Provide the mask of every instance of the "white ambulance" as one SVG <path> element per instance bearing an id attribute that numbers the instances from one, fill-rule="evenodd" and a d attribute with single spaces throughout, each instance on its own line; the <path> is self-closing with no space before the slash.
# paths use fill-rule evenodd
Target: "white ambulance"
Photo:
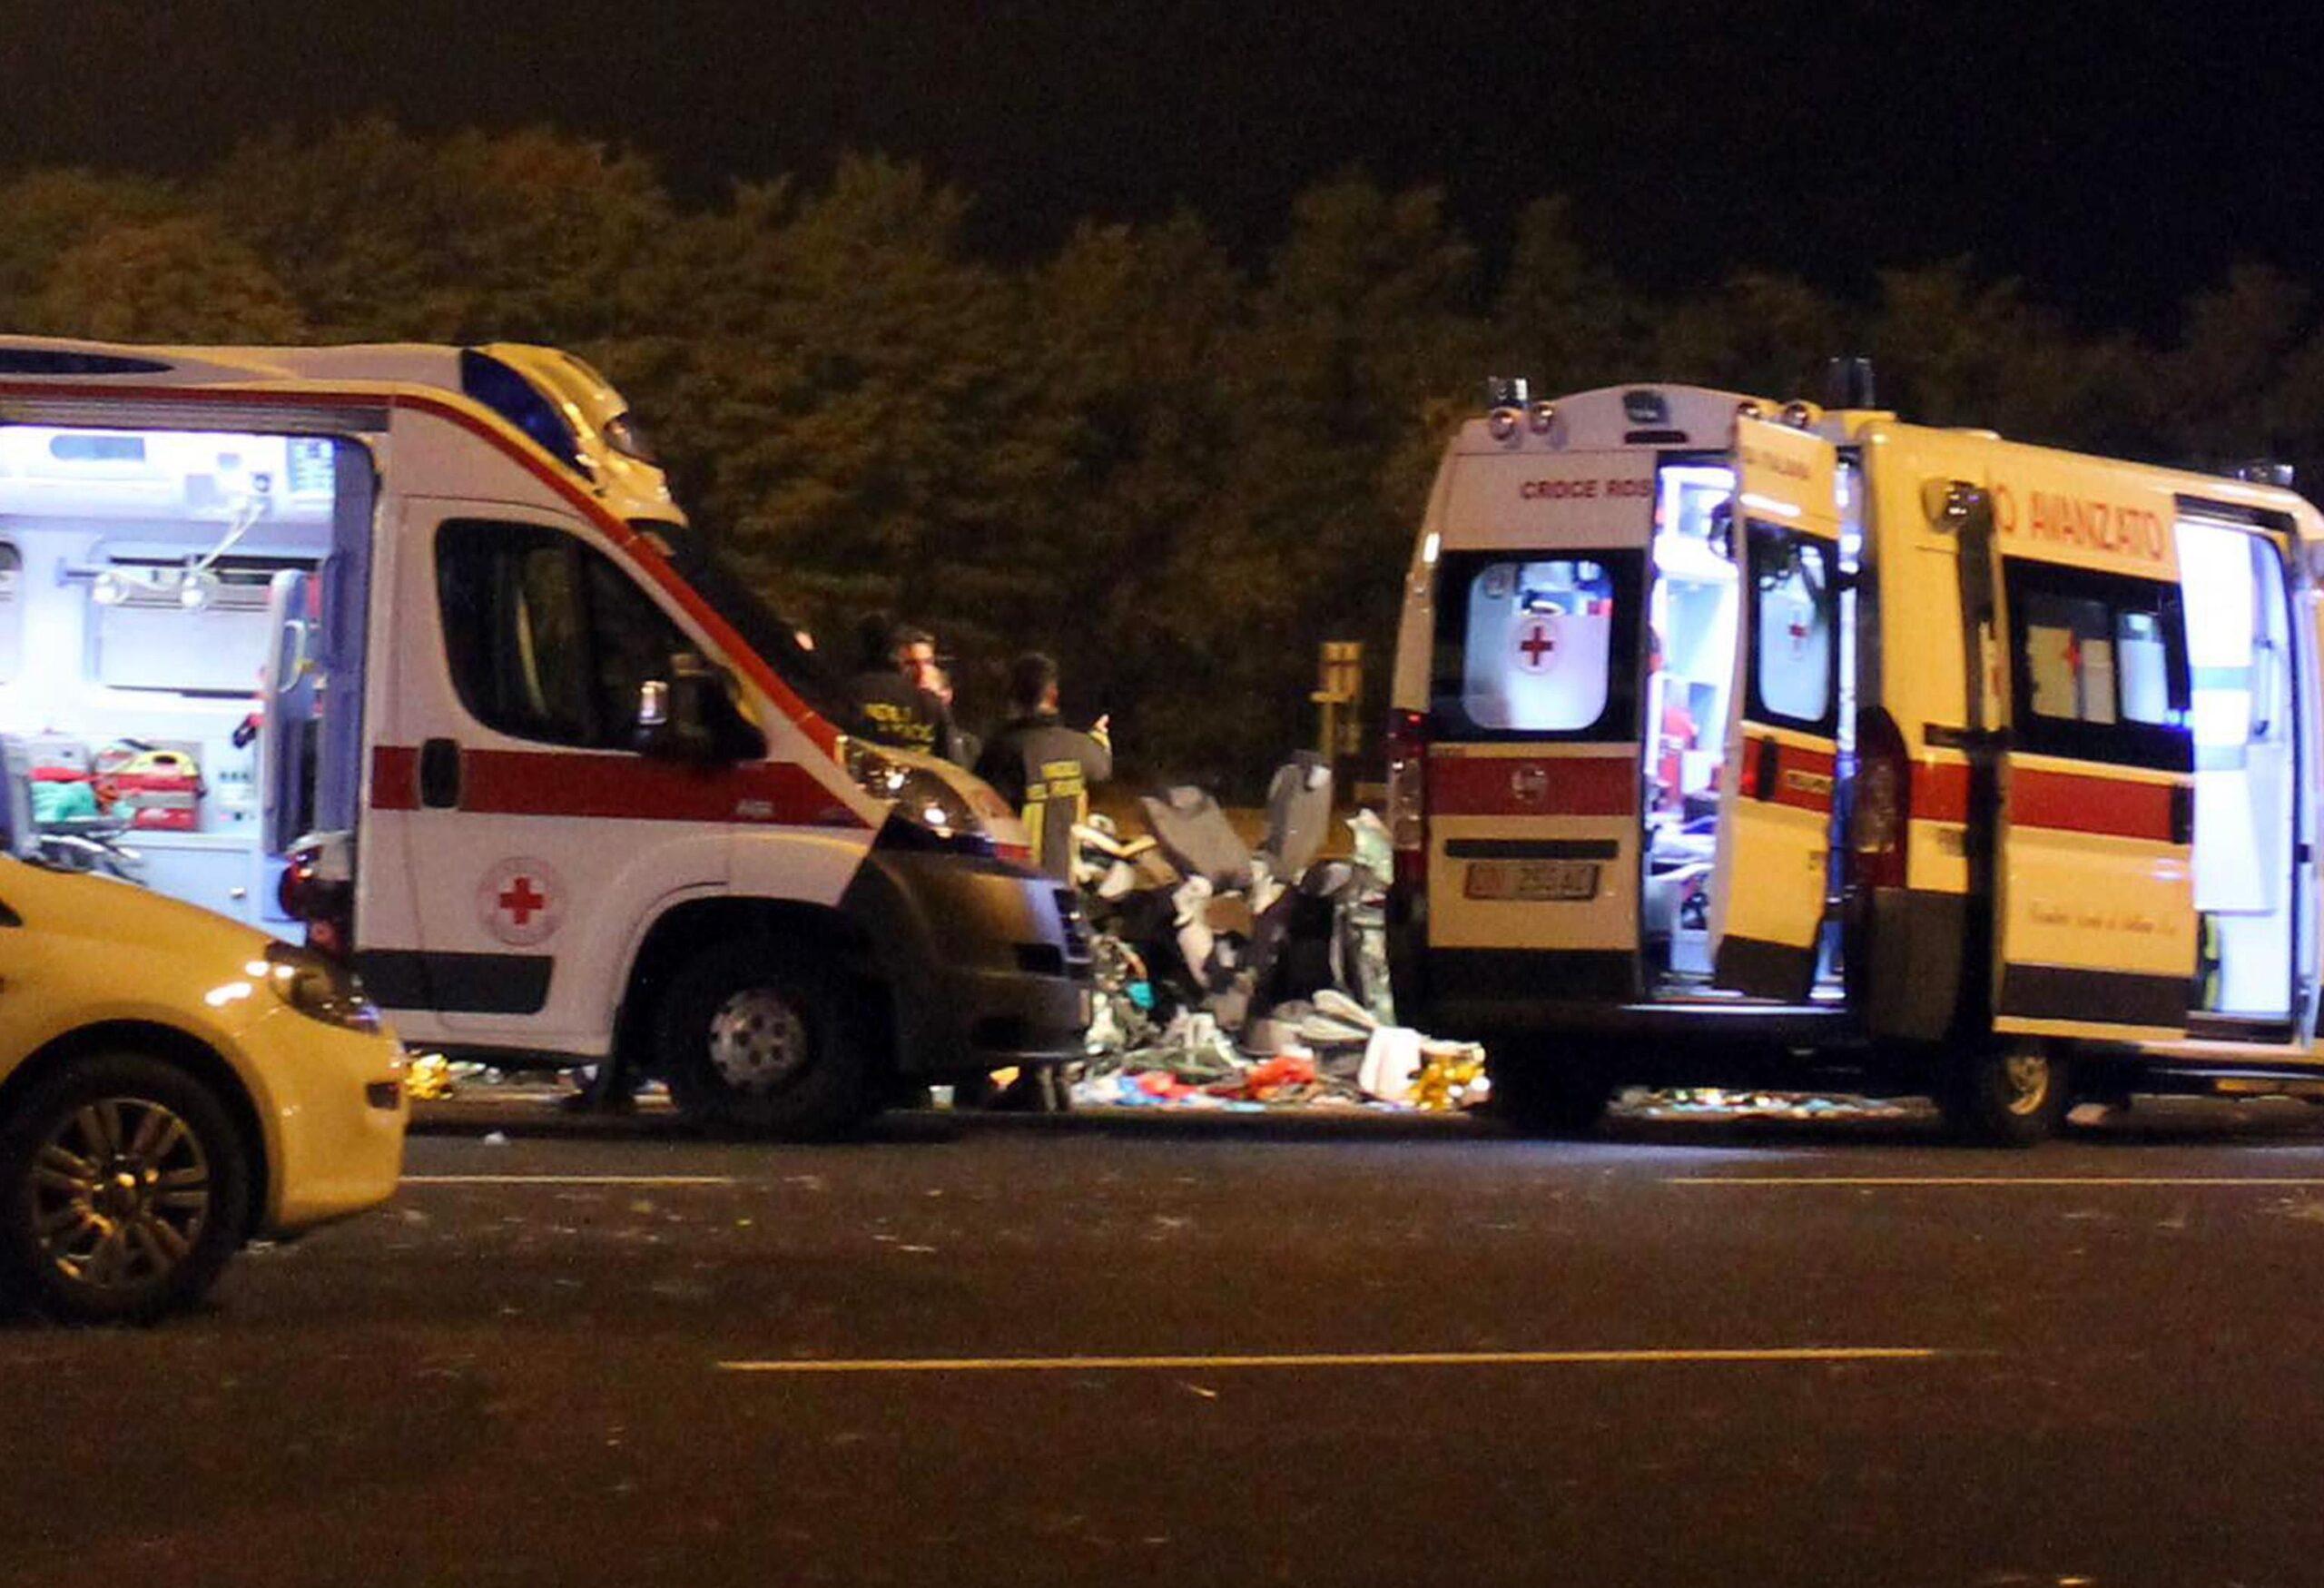
<path id="1" fill-rule="evenodd" d="M 841 731 L 846 708 L 799 638 L 688 530 L 612 389 L 545 368 L 546 349 L 176 350 L 0 338 L 0 750 L 34 789 L 46 833 L 131 850 L 138 881 L 274 931 L 301 917 L 314 943 L 350 953 L 408 1041 L 445 1050 L 596 1060 L 618 1050 L 701 1118 L 800 1135 L 834 1130 L 877 1108 L 896 1083 L 1077 1057 L 1087 1009 L 1088 942 L 1071 895 L 1021 864 L 1021 832 L 990 790 L 953 768 L 855 742 Z"/>
<path id="2" fill-rule="evenodd" d="M 1446 451 L 1406 579 L 1391 725 L 1392 949 L 1400 1007 L 1420 1023 L 1492 1042 L 1496 1092 L 1512 1116 L 1548 1129 L 1586 1128 L 1620 1083 L 1798 1084 L 1832 1067 L 1870 1088 L 1932 1093 L 1970 1134 L 2019 1143 L 2045 1135 L 2072 1100 L 2144 1090 L 2318 1090 L 2324 1083 L 2316 1035 L 2319 571 L 2324 519 L 2281 484 L 2138 466 L 1901 422 L 1893 414 L 1644 385 L 1530 403 L 1516 392 L 1463 427 Z"/>

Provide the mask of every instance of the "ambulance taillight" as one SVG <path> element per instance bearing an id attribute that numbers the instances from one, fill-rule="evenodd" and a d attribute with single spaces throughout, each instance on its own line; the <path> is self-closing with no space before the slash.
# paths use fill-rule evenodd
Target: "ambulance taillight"
<path id="1" fill-rule="evenodd" d="M 1909 754 L 1900 731 L 1886 710 L 1873 709 L 1859 717 L 1857 742 L 1858 761 L 1853 808 L 1851 842 L 1856 886 L 1866 889 L 1901 889 L 1906 886 L 1911 794 Z"/>
<path id="2" fill-rule="evenodd" d="M 1428 719 L 1423 711 L 1397 710 L 1391 713 L 1385 738 L 1387 766 L 1386 820 L 1393 853 L 1394 880 L 1399 885 L 1418 887 L 1425 884 L 1427 840 L 1425 779 Z"/>
<path id="3" fill-rule="evenodd" d="M 351 959 L 353 893 L 350 858 L 342 846 L 330 838 L 310 836 L 292 848 L 277 885 L 277 901 L 285 914 L 306 924 L 306 946 L 340 962 Z"/>

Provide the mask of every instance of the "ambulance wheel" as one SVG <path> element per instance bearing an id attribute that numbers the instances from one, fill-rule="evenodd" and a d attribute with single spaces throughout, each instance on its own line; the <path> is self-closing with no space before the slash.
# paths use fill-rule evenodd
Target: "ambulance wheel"
<path id="1" fill-rule="evenodd" d="M 657 1060 L 680 1113 L 693 1123 L 792 1139 L 817 1139 L 841 1133 L 872 1112 L 875 1098 L 864 1048 L 849 1039 L 841 981 L 829 968 L 789 955 L 766 940 L 744 939 L 705 948 L 674 978 L 661 1004 L 655 1037 Z"/>
<path id="2" fill-rule="evenodd" d="M 1990 1044 L 1963 1057 L 1941 1084 L 1936 1100 L 1950 1129 L 1961 1140 L 1978 1145 L 2028 1149 L 2055 1134 L 2071 1103 L 2071 1078 L 2065 1056 L 2053 1044 L 2024 1039 Z"/>
<path id="3" fill-rule="evenodd" d="M 1591 1134 L 1605 1115 L 1611 1099 L 1612 1086 L 1597 1065 L 1564 1055 L 1521 1048 L 1488 1053 L 1487 1068 L 1492 1111 L 1513 1131 L 1530 1137 L 1577 1137 Z"/>
<path id="4" fill-rule="evenodd" d="M 36 1087 L 0 1129 L 0 1296 L 62 1324 L 145 1323 L 193 1304 L 207 1291 L 242 1240 L 249 1215 L 250 1164 L 247 1146 L 218 1098 L 199 1080 L 173 1065 L 136 1053 L 112 1052 L 77 1060 Z"/>

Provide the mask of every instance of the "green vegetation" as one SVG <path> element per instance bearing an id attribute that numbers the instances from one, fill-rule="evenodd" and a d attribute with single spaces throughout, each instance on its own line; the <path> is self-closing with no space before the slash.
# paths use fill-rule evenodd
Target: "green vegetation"
<path id="1" fill-rule="evenodd" d="M 1072 712 L 1112 711 L 1126 760 L 1140 773 L 1224 777 L 1246 788 L 1308 733 L 1316 641 L 1366 640 L 1375 717 L 1402 567 L 1438 447 L 1487 373 L 1525 373 L 1541 395 L 1646 377 L 1812 398 L 1829 353 L 1870 351 L 1886 403 L 1922 421 L 1990 426 L 2020 438 L 2201 466 L 2259 456 L 2324 463 L 2324 327 L 2305 288 L 2269 270 L 2245 269 L 2187 303 L 2179 334 L 2159 341 L 2080 325 L 1962 259 L 1881 272 L 1868 301 L 1838 301 L 1790 277 L 1742 272 L 1679 301 L 1642 298 L 1580 246 L 1560 200 L 1530 207 L 1496 271 L 1447 222 L 1435 192 L 1389 192 L 1354 173 L 1304 193 L 1264 261 L 1236 260 L 1188 212 L 1148 227 L 1087 223 L 1045 259 L 980 259 L 964 239 L 971 200 L 905 164 L 852 157 L 821 185 L 744 184 L 710 209 L 679 204 L 645 161 L 547 131 L 427 140 L 369 121 L 314 140 L 260 139 L 187 184 L 65 170 L 23 173 L 0 186 L 0 325 L 21 330 L 148 340 L 531 340 L 572 347 L 607 370 L 661 440 L 686 503 L 829 647 L 843 646 L 858 612 L 880 608 L 929 625 L 956 654 L 967 715 L 989 715 L 1009 654 L 1035 643 L 1060 655 Z"/>

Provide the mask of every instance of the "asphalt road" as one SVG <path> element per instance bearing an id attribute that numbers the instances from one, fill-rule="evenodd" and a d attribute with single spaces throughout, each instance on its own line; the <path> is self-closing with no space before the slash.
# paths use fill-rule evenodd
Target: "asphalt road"
<path id="1" fill-rule="evenodd" d="M 583 1130 L 525 1108 L 478 1109 L 412 1143 L 408 1187 L 389 1210 L 239 1262 L 206 1312 L 145 1333 L 0 1332 L 0 1583 L 192 1584 L 1029 1583 L 2313 1584 L 2324 1581 L 2324 1113 L 2258 1106 L 2171 1108 L 2026 1155 L 1952 1149 L 1918 1125 L 1628 1124 L 1592 1144 L 1525 1144 L 1459 1121 L 903 1119 L 867 1143 L 812 1149 L 698 1142 L 654 1119 Z"/>

